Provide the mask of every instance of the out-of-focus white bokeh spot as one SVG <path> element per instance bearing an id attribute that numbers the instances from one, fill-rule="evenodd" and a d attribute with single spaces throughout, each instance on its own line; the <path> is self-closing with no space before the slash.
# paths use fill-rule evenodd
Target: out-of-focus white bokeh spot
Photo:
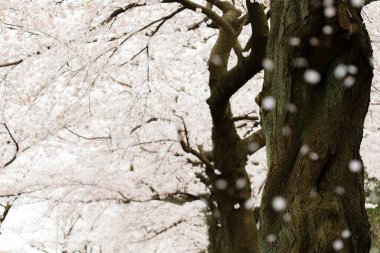
<path id="1" fill-rule="evenodd" d="M 212 55 L 210 61 L 217 66 L 221 66 L 222 64 L 222 59 L 220 55 L 216 54 L 217 55 Z"/>
<path id="2" fill-rule="evenodd" d="M 343 195 L 345 192 L 345 188 L 341 186 L 336 186 L 335 188 L 335 192 L 339 195 Z"/>
<path id="3" fill-rule="evenodd" d="M 272 234 L 269 234 L 266 238 L 267 241 L 271 243 L 275 242 L 277 238 L 276 239 L 276 235 Z"/>
<path id="4" fill-rule="evenodd" d="M 355 159 L 353 161 L 352 159 L 349 163 L 349 168 L 352 173 L 355 173 L 360 172 L 361 168 L 362 170 L 362 165 L 360 161 Z"/>
<path id="5" fill-rule="evenodd" d="M 246 185 L 247 181 L 246 183 L 246 179 L 242 178 L 241 178 L 237 180 L 235 184 L 236 184 L 236 189 L 241 190 L 239 189 L 243 189 Z"/>
<path id="6" fill-rule="evenodd" d="M 308 63 L 308 60 L 306 58 L 302 57 L 297 57 L 299 58 L 294 59 L 294 63 L 296 67 L 306 67 Z"/>
<path id="7" fill-rule="evenodd" d="M 340 251 L 344 248 L 344 244 L 342 240 L 338 239 L 333 242 L 333 246 L 334 250 L 339 251 Z"/>
<path id="8" fill-rule="evenodd" d="M 344 64 L 339 64 L 334 70 L 334 75 L 337 79 L 341 79 L 345 77 L 347 73 L 348 69 Z"/>
<path id="9" fill-rule="evenodd" d="M 303 145 L 302 145 L 300 149 L 300 153 L 303 155 L 306 155 L 310 150 L 310 149 L 309 145 L 305 144 Z"/>
<path id="10" fill-rule="evenodd" d="M 291 113 L 295 113 L 297 110 L 297 109 L 296 105 L 292 104 L 293 103 L 288 103 L 290 104 L 286 104 L 288 105 L 286 106 L 288 111 Z"/>
<path id="11" fill-rule="evenodd" d="M 311 198 L 315 198 L 318 197 L 318 191 L 317 193 L 316 189 L 311 189 L 309 193 L 309 197 Z"/>
<path id="12" fill-rule="evenodd" d="M 309 69 L 305 71 L 304 78 L 307 83 L 312 84 L 318 84 L 316 83 L 320 82 L 321 78 L 320 73 L 318 71 L 311 69 Z"/>
<path id="13" fill-rule="evenodd" d="M 342 238 L 348 238 L 352 235 L 351 234 L 350 230 L 346 229 L 344 230 L 343 230 L 341 234 Z"/>
<path id="14" fill-rule="evenodd" d="M 331 18 L 335 15 L 336 11 L 336 10 L 333 6 L 329 6 L 324 9 L 324 13 L 325 17 L 330 18 Z"/>
<path id="15" fill-rule="evenodd" d="M 300 45 L 301 41 L 300 38 L 296 37 L 293 37 L 289 39 L 289 44 L 293 46 L 297 46 Z"/>
<path id="16" fill-rule="evenodd" d="M 291 220 L 291 214 L 288 212 L 283 215 L 283 220 L 286 222 L 290 222 Z"/>
<path id="17" fill-rule="evenodd" d="M 272 202 L 272 206 L 274 210 L 279 212 L 285 210 L 287 206 L 287 202 L 286 201 L 283 197 L 279 196 L 277 196 L 273 198 Z"/>
<path id="18" fill-rule="evenodd" d="M 228 182 L 226 180 L 222 179 L 218 179 L 215 184 L 217 189 L 222 190 L 226 189 L 228 185 Z"/>
<path id="19" fill-rule="evenodd" d="M 249 199 L 244 203 L 244 207 L 248 210 L 252 210 L 254 207 L 255 202 L 254 201 L 251 197 L 250 199 Z"/>
<path id="20" fill-rule="evenodd" d="M 276 104 L 276 99 L 274 97 L 270 96 L 263 98 L 262 103 L 262 105 L 263 109 L 268 111 L 273 110 Z"/>
<path id="21" fill-rule="evenodd" d="M 319 159 L 319 155 L 315 152 L 311 152 L 309 155 L 309 158 L 314 161 L 318 160 Z"/>
<path id="22" fill-rule="evenodd" d="M 364 0 L 351 0 L 351 4 L 355 7 L 359 8 L 363 6 L 364 4 Z"/>
<path id="23" fill-rule="evenodd" d="M 355 81 L 355 78 L 351 76 L 349 76 L 345 78 L 343 84 L 344 86 L 348 88 L 354 85 Z"/>
<path id="24" fill-rule="evenodd" d="M 328 35 L 331 34 L 332 34 L 333 30 L 332 26 L 328 25 L 325 25 L 322 30 L 323 30 L 323 33 Z"/>
<path id="25" fill-rule="evenodd" d="M 267 70 L 273 70 L 274 66 L 273 60 L 269 59 L 270 58 L 265 58 L 264 60 L 263 58 L 262 64 L 263 68 Z"/>

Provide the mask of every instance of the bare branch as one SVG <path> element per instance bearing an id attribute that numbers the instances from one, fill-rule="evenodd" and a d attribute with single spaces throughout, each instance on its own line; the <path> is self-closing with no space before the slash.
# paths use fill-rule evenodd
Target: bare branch
<path id="1" fill-rule="evenodd" d="M 3 125 L 8 133 L 8 134 L 11 138 L 16 148 L 15 152 L 12 158 L 7 162 L 3 165 L 4 168 L 8 166 L 12 163 L 14 162 L 17 157 L 17 155 L 19 151 L 19 147 L 18 142 L 17 142 L 12 134 L 9 129 L 6 123 L 0 123 L 1 124 Z"/>
<path id="2" fill-rule="evenodd" d="M 133 60 L 144 51 L 147 50 L 148 50 L 148 45 L 143 48 L 133 56 L 130 60 Z M 122 66 L 121 64 L 120 66 Z"/>
<path id="3" fill-rule="evenodd" d="M 173 228 L 186 221 L 184 220 L 180 220 L 176 222 L 169 226 L 158 231 L 154 231 L 154 234 L 152 236 L 145 238 L 144 239 L 132 242 L 130 243 L 139 243 L 144 242 L 150 240 L 159 235 L 171 229 L 172 228 Z"/>
<path id="4" fill-rule="evenodd" d="M 80 138 L 82 138 L 88 140 L 110 140 L 113 138 L 110 135 L 108 136 L 90 137 L 87 137 L 79 134 L 75 132 L 68 128 L 69 127 L 64 126 L 64 128 L 72 134 Z"/>
<path id="5" fill-rule="evenodd" d="M 247 120 L 251 121 L 255 121 L 259 120 L 259 117 L 258 116 L 254 116 L 244 115 L 242 116 L 238 116 L 232 117 L 232 120 L 236 122 L 237 121 Z"/>
<path id="6" fill-rule="evenodd" d="M 158 196 L 158 195 L 153 197 L 152 200 L 157 200 L 166 202 L 178 205 L 182 205 L 186 203 L 196 201 L 196 200 L 207 199 L 208 197 L 207 195 L 203 195 L 199 196 L 184 192 L 174 192 L 176 193 L 172 193 L 162 196 Z"/>
<path id="7" fill-rule="evenodd" d="M 177 14 L 181 12 L 187 8 L 184 7 L 182 7 L 180 8 L 168 15 L 154 21 L 150 23 L 139 29 L 131 34 L 120 43 L 120 45 L 122 45 L 129 39 L 138 33 L 144 30 L 157 23 L 159 23 L 155 30 L 154 29 L 150 36 L 153 36 L 166 21 L 173 17 Z M 120 39 L 118 38 L 114 38 L 110 40 Z"/>
<path id="8" fill-rule="evenodd" d="M 171 139 L 157 139 L 159 140 L 148 141 L 140 142 L 133 144 L 129 145 L 130 148 L 139 146 L 151 144 L 158 143 L 173 142 L 177 142 L 177 140 Z"/>
<path id="9" fill-rule="evenodd" d="M 184 120 L 183 117 L 176 115 L 176 116 L 180 118 L 182 122 L 184 127 L 184 130 L 185 140 L 182 135 L 182 131 L 180 129 L 178 132 L 179 141 L 183 150 L 184 151 L 193 155 L 199 159 L 206 167 L 206 172 L 209 176 L 209 172 L 212 176 L 214 170 L 214 166 L 213 165 L 201 152 L 194 149 L 190 146 L 189 137 L 188 131 Z"/>
<path id="10" fill-rule="evenodd" d="M 151 117 L 153 118 L 148 119 L 144 124 L 146 124 L 157 121 L 159 119 L 155 117 Z M 130 131 L 130 135 L 131 134 L 143 126 L 143 124 L 142 124 L 136 126 Z"/>
<path id="11" fill-rule="evenodd" d="M 111 76 L 111 80 L 112 80 L 116 83 L 129 88 L 131 88 L 133 87 L 129 84 L 125 82 L 120 81 L 112 77 Z"/>
<path id="12" fill-rule="evenodd" d="M 21 59 L 13 62 L 4 63 L 0 63 L 0 68 L 5 67 L 17 65 L 21 63 L 22 62 L 24 61 Z"/>
<path id="13" fill-rule="evenodd" d="M 136 7 L 139 7 L 147 5 L 145 3 L 143 4 L 136 3 L 132 3 L 122 7 L 121 7 L 113 11 L 105 20 L 101 22 L 101 25 L 104 25 L 110 22 L 112 19 L 117 18 L 117 16 L 121 14 L 126 12 L 127 11 Z"/>
<path id="14" fill-rule="evenodd" d="M 178 190 L 175 192 L 162 194 L 157 191 L 154 187 L 143 181 L 140 182 L 147 186 L 148 186 L 149 190 L 151 191 L 152 195 L 147 201 L 152 201 L 154 200 L 161 201 L 178 205 L 182 205 L 188 202 L 192 202 L 198 200 L 204 199 L 208 199 L 209 198 L 208 194 L 203 194 L 195 195 L 190 193 L 179 191 Z M 127 199 L 121 192 L 117 192 L 125 199 Z"/>
<path id="15" fill-rule="evenodd" d="M 2 194 L 1 193 L 0 198 L 5 198 L 14 197 L 16 199 L 21 196 L 26 194 L 30 194 L 35 192 L 43 190 L 48 188 L 50 186 L 43 186 L 45 187 L 35 189 L 22 191 L 17 193 L 9 194 Z"/>

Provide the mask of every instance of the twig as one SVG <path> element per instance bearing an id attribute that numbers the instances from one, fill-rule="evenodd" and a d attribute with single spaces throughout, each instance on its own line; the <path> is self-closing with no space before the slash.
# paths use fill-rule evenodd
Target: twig
<path id="1" fill-rule="evenodd" d="M 13 62 L 3 63 L 0 64 L 0 68 L 2 67 L 6 67 L 20 64 L 20 63 L 24 61 L 21 59 Z"/>
<path id="2" fill-rule="evenodd" d="M 213 170 L 213 166 L 210 161 L 207 160 L 201 153 L 196 150 L 190 147 L 189 136 L 187 128 L 183 118 L 180 116 L 176 116 L 179 117 L 181 119 L 184 126 L 184 131 L 185 141 L 182 136 L 182 132 L 180 129 L 178 132 L 179 137 L 179 141 L 184 152 L 192 154 L 195 156 L 204 164 L 207 166 L 205 167 L 212 168 Z"/>
<path id="3" fill-rule="evenodd" d="M 154 30 L 150 36 L 153 36 L 164 23 L 168 20 L 173 17 L 177 14 L 181 12 L 187 8 L 182 7 L 180 8 L 168 15 L 154 21 L 153 21 L 150 23 L 139 29 L 131 34 L 126 38 L 119 44 L 120 46 L 122 45 L 129 39 L 138 33 L 144 30 L 157 23 L 159 23 L 155 30 Z M 120 39 L 118 38 L 114 38 L 110 40 Z"/>
<path id="4" fill-rule="evenodd" d="M 1 123 L 5 128 L 12 140 L 16 148 L 15 152 L 13 156 L 8 162 L 3 165 L 4 168 L 8 166 L 12 163 L 14 162 L 17 157 L 17 155 L 19 151 L 19 147 L 18 142 L 17 142 L 12 134 L 9 129 L 6 123 Z"/>
<path id="5" fill-rule="evenodd" d="M 151 117 L 153 118 L 148 119 L 144 124 L 146 124 L 157 121 L 159 119 L 155 117 Z M 143 124 L 142 124 L 136 126 L 130 131 L 130 135 L 131 134 L 143 126 Z"/>
<path id="6" fill-rule="evenodd" d="M 4 209 L 1 215 L 0 220 L 0 229 L 1 227 L 1 226 L 8 214 L 10 209 L 11 209 L 12 205 L 9 203 L 5 204 L 7 205 L 1 205 Z"/>
<path id="7" fill-rule="evenodd" d="M 236 122 L 237 121 L 247 120 L 251 121 L 255 121 L 259 120 L 259 117 L 255 116 L 243 115 L 244 116 L 240 116 L 232 117 L 232 120 Z"/>
<path id="8" fill-rule="evenodd" d="M 78 137 L 88 140 L 110 140 L 113 138 L 110 135 L 108 136 L 90 137 L 83 136 L 75 132 L 68 128 L 69 127 L 64 126 L 64 128 L 72 134 L 77 136 Z"/>
<path id="9" fill-rule="evenodd" d="M 104 25 L 108 23 L 113 19 L 115 18 L 119 15 L 133 8 L 138 7 L 145 6 L 146 4 L 131 3 L 123 7 L 121 7 L 113 11 L 105 20 L 101 22 L 101 25 Z"/>
<path id="10" fill-rule="evenodd" d="M 189 139 L 189 134 L 184 120 L 183 117 L 182 117 L 178 115 L 174 115 L 180 118 L 184 127 L 184 131 L 183 132 L 185 136 L 185 140 L 182 136 L 182 131 L 178 129 L 178 135 L 180 144 L 184 152 L 189 153 L 193 155 L 199 159 L 206 167 L 206 173 L 209 178 L 213 177 L 215 176 L 214 171 L 214 165 L 204 156 L 203 152 L 199 151 L 196 150 L 191 147 Z"/>
<path id="11" fill-rule="evenodd" d="M 171 229 L 172 228 L 173 228 L 186 221 L 182 220 L 179 220 L 168 227 L 161 229 L 163 230 L 158 231 L 154 231 L 154 235 L 151 236 L 143 239 L 141 240 L 130 242 L 134 244 L 135 243 L 139 243 L 150 240 L 159 235 Z"/>

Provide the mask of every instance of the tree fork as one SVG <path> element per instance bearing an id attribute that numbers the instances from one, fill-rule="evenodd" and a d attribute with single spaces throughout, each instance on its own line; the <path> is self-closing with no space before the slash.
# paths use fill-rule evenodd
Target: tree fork
<path id="1" fill-rule="evenodd" d="M 221 172 L 212 182 L 211 198 L 215 203 L 214 208 L 211 208 L 212 214 L 209 218 L 209 234 L 210 240 L 209 253 L 259 253 L 258 247 L 256 223 L 253 211 L 246 207 L 246 203 L 250 200 L 251 196 L 250 180 L 245 169 L 248 155 L 252 153 L 249 149 L 249 142 L 256 142 L 261 147 L 265 145 L 262 132 L 258 131 L 244 140 L 240 138 L 234 124 L 234 118 L 231 111 L 229 99 L 237 91 L 251 78 L 262 69 L 261 63 L 264 57 L 268 28 L 263 5 L 247 1 L 248 11 L 254 38 L 252 42 L 250 55 L 242 60 L 231 70 L 227 71 L 228 59 L 232 49 L 236 43 L 237 37 L 221 26 L 218 39 L 211 52 L 209 64 L 210 79 L 209 83 L 211 95 L 208 101 L 213 121 L 213 127 L 212 131 L 214 168 Z M 238 29 L 240 12 L 231 4 L 226 3 L 222 19 L 231 26 Z"/>

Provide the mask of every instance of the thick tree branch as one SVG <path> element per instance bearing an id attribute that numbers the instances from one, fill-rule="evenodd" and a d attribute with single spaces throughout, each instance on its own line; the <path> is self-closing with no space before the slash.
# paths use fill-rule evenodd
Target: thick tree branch
<path id="1" fill-rule="evenodd" d="M 228 11 L 228 10 L 230 7 L 231 3 L 227 1 L 213 0 L 205 0 L 210 4 L 211 4 L 212 7 L 214 5 L 224 12 Z"/>
<path id="2" fill-rule="evenodd" d="M 174 2 L 182 4 L 185 8 L 195 11 L 200 8 L 200 10 L 220 27 L 224 29 L 232 35 L 230 36 L 236 36 L 236 32 L 234 28 L 220 16 L 209 8 L 195 3 L 191 1 L 187 0 L 164 0 L 163 3 L 172 3 Z"/>
<path id="3" fill-rule="evenodd" d="M 247 2 L 248 12 L 252 29 L 252 35 L 250 49 L 251 47 L 251 52 L 248 57 L 243 59 L 239 64 L 224 74 L 218 85 L 212 88 L 212 94 L 209 100 L 209 103 L 212 108 L 220 108 L 225 106 L 228 102 L 231 96 L 236 92 L 250 79 L 256 74 L 262 70 L 262 62 L 265 57 L 265 53 L 269 29 L 263 5 L 258 3 L 252 3 L 248 0 Z"/>
<path id="4" fill-rule="evenodd" d="M 227 71 L 228 62 L 232 48 L 236 45 L 237 38 L 239 34 L 239 17 L 241 14 L 241 12 L 235 8 L 231 3 L 229 8 L 223 13 L 222 20 L 226 23 L 231 27 L 235 27 L 237 32 L 233 33 L 221 26 L 218 38 L 210 53 L 210 58 L 208 64 L 209 66 L 210 80 L 209 84 L 213 95 L 214 89 L 218 89 L 219 83 L 220 80 Z"/>

